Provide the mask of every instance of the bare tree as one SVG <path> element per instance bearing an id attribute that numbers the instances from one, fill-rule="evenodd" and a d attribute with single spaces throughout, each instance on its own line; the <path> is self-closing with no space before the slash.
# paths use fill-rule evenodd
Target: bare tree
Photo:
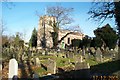
<path id="1" fill-rule="evenodd" d="M 0 0 L 0 1 L 6 3 L 4 5 L 9 9 L 13 9 L 11 8 L 15 7 L 15 5 L 12 1 L 11 3 L 11 0 Z"/>
<path id="2" fill-rule="evenodd" d="M 52 33 L 51 33 L 54 38 L 53 39 L 53 43 L 54 47 L 57 47 L 58 43 L 62 42 L 60 41 L 62 40 L 58 41 L 58 32 L 61 26 L 64 26 L 71 23 L 72 21 L 73 23 L 73 20 L 70 16 L 70 14 L 73 10 L 73 8 L 65 8 L 61 6 L 53 6 L 51 7 L 47 7 L 47 14 L 48 16 L 52 16 L 56 18 L 53 22 L 52 20 L 49 25 L 53 27 L 54 32 Z"/>
<path id="3" fill-rule="evenodd" d="M 90 14 L 90 18 L 88 19 L 94 19 L 95 21 L 99 21 L 100 23 L 99 27 L 106 19 L 116 18 L 115 19 L 117 26 L 117 28 L 119 32 L 120 35 L 120 1 L 118 2 L 101 2 L 93 3 L 93 5 L 91 9 L 89 10 L 88 14 Z"/>
<path id="4" fill-rule="evenodd" d="M 2 36 L 5 31 L 6 29 L 6 24 L 5 21 L 4 23 L 2 19 L 0 22 L 1 29 L 0 27 L 0 31 Z"/>
<path id="5" fill-rule="evenodd" d="M 93 3 L 93 7 L 89 10 L 88 14 L 90 14 L 90 19 L 92 19 L 96 20 L 101 21 L 101 22 L 100 26 L 106 19 L 116 18 L 115 19 L 117 26 L 119 38 L 119 44 L 118 45 L 120 49 L 120 1 L 118 0 L 114 0 L 114 2 L 101 2 Z M 120 57 L 120 53 L 118 56 Z"/>

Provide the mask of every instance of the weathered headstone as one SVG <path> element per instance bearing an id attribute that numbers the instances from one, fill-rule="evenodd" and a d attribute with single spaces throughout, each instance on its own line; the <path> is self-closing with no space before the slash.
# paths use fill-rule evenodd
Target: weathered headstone
<path id="1" fill-rule="evenodd" d="M 90 80 L 88 78 L 90 78 L 90 68 L 89 63 L 83 62 L 81 63 L 79 62 L 75 64 L 75 68 L 76 72 L 74 74 L 75 79 L 76 78 L 80 78 L 78 79 L 83 78 L 81 79 L 87 78 L 87 79 L 84 80 Z"/>
<path id="2" fill-rule="evenodd" d="M 16 58 L 15 60 L 14 58 L 10 60 L 9 63 L 9 72 L 8 76 L 9 80 L 12 80 L 13 77 L 18 75 L 18 64 L 16 60 Z"/>
<path id="3" fill-rule="evenodd" d="M 33 75 L 33 80 L 39 80 L 39 75 L 35 73 Z"/>
<path id="4" fill-rule="evenodd" d="M 101 62 L 102 60 L 102 53 L 100 49 L 101 48 L 97 48 L 96 52 L 96 56 L 94 57 L 96 57 L 96 61 Z"/>
<path id="5" fill-rule="evenodd" d="M 40 62 L 39 58 L 35 58 L 35 64 L 36 66 L 40 66 Z"/>
<path id="6" fill-rule="evenodd" d="M 23 53 L 22 58 L 22 60 L 25 60 L 25 57 Z"/>
<path id="7" fill-rule="evenodd" d="M 83 57 L 81 56 L 75 56 L 75 59 L 76 63 L 79 62 L 83 62 Z"/>
<path id="8" fill-rule="evenodd" d="M 2 70 L 2 59 L 0 57 L 0 73 Z"/>
<path id="9" fill-rule="evenodd" d="M 82 53 L 83 57 L 85 54 L 85 49 L 83 48 Z"/>
<path id="10" fill-rule="evenodd" d="M 75 64 L 75 70 L 86 69 L 90 68 L 89 63 L 83 62 L 79 62 Z"/>
<path id="11" fill-rule="evenodd" d="M 74 53 L 69 53 L 69 58 L 74 58 Z"/>
<path id="12" fill-rule="evenodd" d="M 90 48 L 91 54 L 94 54 L 95 52 L 95 48 L 93 47 Z"/>
<path id="13" fill-rule="evenodd" d="M 57 73 L 56 72 L 56 62 L 53 60 L 49 59 L 47 67 L 47 71 L 53 74 Z"/>
<path id="14" fill-rule="evenodd" d="M 0 80 L 2 80 L 2 59 L 0 57 Z"/>
<path id="15" fill-rule="evenodd" d="M 45 51 L 44 52 L 43 50 L 42 55 L 45 55 Z"/>

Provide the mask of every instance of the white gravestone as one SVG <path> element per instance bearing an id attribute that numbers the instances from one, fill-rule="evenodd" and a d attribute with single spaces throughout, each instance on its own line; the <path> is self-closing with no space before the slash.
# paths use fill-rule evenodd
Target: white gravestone
<path id="1" fill-rule="evenodd" d="M 18 64 L 16 60 L 17 59 L 11 59 L 9 62 L 9 72 L 8 76 L 9 80 L 12 80 L 13 77 L 18 75 Z"/>

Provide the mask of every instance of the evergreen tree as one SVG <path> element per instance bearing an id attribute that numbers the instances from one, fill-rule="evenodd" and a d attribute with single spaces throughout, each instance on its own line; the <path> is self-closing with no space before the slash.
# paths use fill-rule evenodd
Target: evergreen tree
<path id="1" fill-rule="evenodd" d="M 104 27 L 96 29 L 95 31 L 94 29 L 94 35 L 95 33 L 96 37 L 98 37 L 102 40 L 103 44 L 106 44 L 104 45 L 110 48 L 110 49 L 115 48 L 116 43 L 118 39 L 118 35 L 117 35 L 115 30 L 112 29 L 114 28 L 111 28 L 109 24 L 105 25 Z"/>
<path id="2" fill-rule="evenodd" d="M 37 45 L 37 30 L 34 28 L 33 32 L 32 30 L 32 35 L 29 41 L 30 46 L 32 47 L 36 47 Z"/>

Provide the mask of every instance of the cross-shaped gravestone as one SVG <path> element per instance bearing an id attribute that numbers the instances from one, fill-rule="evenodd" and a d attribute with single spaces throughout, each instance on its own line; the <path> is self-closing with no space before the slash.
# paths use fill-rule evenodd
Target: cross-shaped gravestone
<path id="1" fill-rule="evenodd" d="M 8 76 L 9 80 L 12 80 L 13 77 L 18 75 L 18 64 L 16 60 L 17 59 L 12 58 L 14 59 L 10 59 L 9 64 L 9 72 Z"/>

